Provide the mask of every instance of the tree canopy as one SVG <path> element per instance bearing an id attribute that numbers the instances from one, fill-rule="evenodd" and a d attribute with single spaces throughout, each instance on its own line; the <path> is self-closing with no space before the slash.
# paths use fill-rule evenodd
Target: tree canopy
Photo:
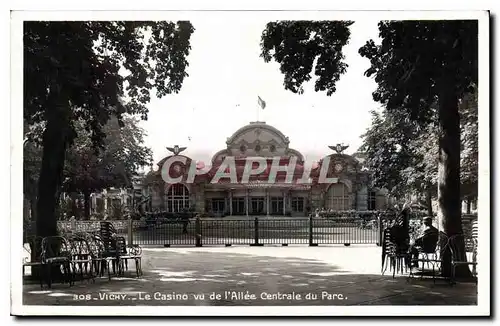
<path id="1" fill-rule="evenodd" d="M 280 64 L 281 71 L 284 75 L 284 88 L 295 93 L 303 94 L 303 84 L 311 80 L 311 73 L 314 67 L 314 74 L 317 78 L 315 82 L 315 91 L 326 91 L 329 96 L 336 91 L 336 84 L 342 74 L 346 73 L 347 65 L 344 61 L 342 49 L 348 42 L 350 35 L 349 26 L 353 23 L 349 21 L 280 21 L 268 23 L 262 34 L 261 41 L 262 57 L 267 63 L 273 59 Z"/>
<path id="2" fill-rule="evenodd" d="M 59 104 L 61 110 L 66 111 L 70 121 L 82 120 L 95 143 L 99 143 L 105 135 L 101 129 L 113 115 L 120 121 L 124 113 L 139 115 L 147 119 L 147 104 L 150 100 L 150 91 L 155 90 L 158 97 L 179 91 L 186 75 L 187 59 L 190 50 L 189 39 L 194 30 L 190 22 L 183 21 L 178 22 L 100 21 L 66 22 L 28 21 L 24 23 L 24 117 L 30 125 L 39 122 L 46 122 L 51 114 L 56 114 L 58 110 L 53 104 Z M 72 138 L 76 136 L 72 122 L 70 126 Z"/>
<path id="3" fill-rule="evenodd" d="M 37 234 L 41 236 L 53 235 L 57 233 L 55 214 L 58 203 L 58 193 L 63 182 L 63 173 L 66 151 L 77 135 L 75 123 L 82 120 L 94 147 L 102 146 L 105 134 L 103 128 L 111 117 L 115 116 L 121 125 L 123 114 L 138 115 L 147 120 L 147 107 L 153 90 L 158 98 L 179 91 L 186 76 L 187 59 L 190 49 L 190 37 L 194 30 L 190 22 L 149 21 L 145 22 L 133 21 L 26 21 L 24 25 L 24 116 L 28 125 L 41 125 L 43 129 L 42 143 L 43 151 L 39 182 L 37 210 Z"/>
<path id="4" fill-rule="evenodd" d="M 127 115 L 123 120 L 123 127 L 119 126 L 117 119 L 111 119 L 103 129 L 106 135 L 103 141 L 103 149 L 98 151 L 91 147 L 89 134 L 81 124 L 77 127 L 78 135 L 73 145 L 68 152 L 64 173 L 65 178 L 63 189 L 69 192 L 92 192 L 111 187 L 130 187 L 132 178 L 137 175 L 139 169 L 150 164 L 152 159 L 152 153 L 150 149 L 143 145 L 144 137 L 144 130 L 137 125 L 138 119 Z"/>
<path id="5" fill-rule="evenodd" d="M 478 127 L 478 102 L 477 91 L 473 94 L 469 95 L 464 98 L 461 104 L 461 140 L 462 145 L 461 154 L 461 164 L 460 162 L 461 172 L 460 177 L 462 186 L 461 189 L 462 196 L 469 198 L 477 198 L 478 190 L 478 152 L 479 148 Z"/>
<path id="6" fill-rule="evenodd" d="M 358 52 L 370 60 L 371 66 L 366 72 L 366 76 L 374 78 L 378 86 L 373 95 L 374 100 L 381 103 L 389 110 L 408 110 L 413 120 L 429 121 L 434 119 L 434 105 L 439 97 L 443 95 L 443 90 L 448 90 L 458 98 L 463 98 L 465 94 L 472 92 L 474 87 L 477 83 L 478 69 L 477 63 L 478 49 L 478 36 L 477 21 L 465 21 L 461 20 L 439 21 L 425 20 L 427 21 L 383 21 L 379 23 L 379 35 L 382 40 L 382 44 L 376 44 L 374 40 L 369 40 Z"/>
<path id="7" fill-rule="evenodd" d="M 419 21 L 381 21 L 378 26 L 381 44 L 376 44 L 374 40 L 369 40 L 359 51 L 360 55 L 369 59 L 370 65 L 365 74 L 375 80 L 377 87 L 372 98 L 390 112 L 394 112 L 398 117 L 397 121 L 413 124 L 423 129 L 434 122 L 437 131 L 438 155 L 438 181 L 439 223 L 441 232 L 446 236 L 461 234 L 460 162 L 461 139 L 460 130 L 459 100 L 471 93 L 477 85 L 478 71 L 478 20 L 423 20 Z M 296 22 L 282 21 L 268 24 L 262 34 L 262 55 L 267 62 L 272 58 L 278 62 L 285 77 L 285 88 L 301 94 L 301 85 L 311 79 L 310 73 L 315 59 L 318 63 L 329 62 L 324 65 L 316 65 L 316 91 L 327 90 L 327 96 L 335 92 L 335 85 L 346 66 L 342 64 L 342 47 L 348 40 L 350 22 Z M 399 146 L 393 141 L 390 150 L 405 153 L 412 149 L 406 149 L 404 142 Z M 391 151 L 381 156 L 381 164 L 384 160 L 395 165 Z M 420 173 L 423 168 L 409 161 L 409 166 Z M 375 123 L 382 126 L 384 118 Z M 447 274 L 450 270 L 444 267 L 443 274 Z M 328 26 L 330 32 L 323 33 Z M 408 130 L 395 130 L 403 133 Z"/>
<path id="8" fill-rule="evenodd" d="M 438 146 L 438 130 L 435 122 L 423 125 L 405 119 L 400 115 L 401 111 L 372 111 L 372 123 L 363 137 L 363 143 L 359 151 L 366 153 L 365 165 L 372 173 L 372 179 L 374 186 L 388 189 L 393 197 L 400 198 L 407 194 L 423 194 L 430 188 L 433 198 L 437 198 Z M 477 94 L 463 99 L 460 108 L 460 117 L 462 141 L 460 172 L 461 190 L 463 198 L 477 196 L 478 150 L 477 107 Z"/>
<path id="9" fill-rule="evenodd" d="M 438 222 L 441 234 L 446 237 L 462 234 L 460 179 L 461 141 L 461 130 L 459 106 L 460 100 L 472 93 L 477 85 L 478 71 L 478 22 L 474 20 L 450 20 L 446 21 L 383 21 L 379 23 L 379 30 L 382 43 L 378 45 L 371 39 L 358 52 L 370 60 L 371 66 L 366 72 L 366 76 L 373 76 L 377 84 L 377 88 L 373 95 L 374 100 L 381 103 L 388 111 L 402 111 L 408 113 L 410 120 L 424 126 L 435 121 L 438 147 L 438 174 L 437 178 L 438 200 Z M 449 275 L 451 263 L 449 251 L 444 245 L 442 275 Z M 470 275 L 470 271 L 465 267 L 460 267 L 457 274 Z"/>
<path id="10" fill-rule="evenodd" d="M 403 198 L 404 196 L 411 187 L 408 183 L 407 175 L 405 171 L 413 166 L 415 159 L 414 144 L 411 144 L 410 140 L 415 140 L 418 135 L 418 130 L 414 124 L 406 123 L 402 117 L 396 113 L 391 113 L 385 110 L 381 112 L 372 111 L 372 124 L 363 137 L 363 142 L 360 151 L 366 154 L 366 158 L 365 165 L 371 173 L 373 186 L 388 189 L 390 194 L 397 198 Z M 413 168 L 413 174 L 417 169 Z"/>

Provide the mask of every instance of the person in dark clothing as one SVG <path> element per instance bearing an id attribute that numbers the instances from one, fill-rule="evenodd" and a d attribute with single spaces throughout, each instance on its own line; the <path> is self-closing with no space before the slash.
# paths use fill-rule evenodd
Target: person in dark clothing
<path id="1" fill-rule="evenodd" d="M 398 247 L 398 252 L 407 252 L 409 243 L 409 208 L 405 207 L 401 211 L 393 222 L 392 226 L 389 227 L 390 237 L 391 241 Z"/>
<path id="2" fill-rule="evenodd" d="M 439 230 L 432 225 L 432 217 L 425 217 L 423 220 L 423 224 L 424 226 L 421 233 L 410 245 L 409 251 L 411 256 L 412 267 L 418 267 L 418 262 L 416 261 L 419 257 L 419 253 L 434 253 L 436 248 L 437 243 L 439 238 Z"/>
<path id="3" fill-rule="evenodd" d="M 183 218 L 183 233 L 185 234 L 189 233 L 188 232 L 187 228 L 189 223 L 190 223 L 189 217 L 185 216 Z"/>

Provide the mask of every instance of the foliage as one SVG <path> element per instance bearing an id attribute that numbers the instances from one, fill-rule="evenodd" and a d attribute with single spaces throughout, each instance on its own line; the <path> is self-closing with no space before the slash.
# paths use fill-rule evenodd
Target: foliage
<path id="1" fill-rule="evenodd" d="M 37 198 L 37 192 L 39 173 L 41 166 L 41 158 L 42 150 L 38 136 L 40 135 L 40 126 L 29 126 L 25 121 L 24 124 L 23 158 L 23 194 L 30 206 L 30 216 L 32 220 L 36 218 L 35 206 Z"/>
<path id="2" fill-rule="evenodd" d="M 374 100 L 381 103 L 388 111 L 402 111 L 409 115 L 410 120 L 423 127 L 436 121 L 438 150 L 438 183 L 439 223 L 440 231 L 449 236 L 462 233 L 460 181 L 460 158 L 461 144 L 459 106 L 459 100 L 472 93 L 477 84 L 478 70 L 478 21 L 450 20 L 446 21 L 384 21 L 379 23 L 379 29 L 382 42 L 378 45 L 371 39 L 358 52 L 370 60 L 371 66 L 366 72 L 367 77 L 373 76 L 378 86 L 373 95 Z M 445 277 L 451 272 L 451 256 L 449 250 L 443 247 L 443 264 L 442 273 Z M 462 265 L 456 272 L 465 276 L 470 276 L 470 271 Z"/>
<path id="3" fill-rule="evenodd" d="M 408 140 L 412 136 L 410 130 L 412 125 L 401 126 L 401 121 L 396 114 L 391 114 L 386 111 L 380 112 L 372 111 L 372 125 L 363 136 L 364 140 L 363 144 L 360 150 L 366 154 L 365 166 L 372 174 L 372 186 L 388 189 L 391 195 L 397 198 L 402 197 L 406 190 L 406 185 L 401 171 L 410 165 L 411 157 L 411 153 L 408 147 Z"/>
<path id="4" fill-rule="evenodd" d="M 69 111 L 70 121 L 85 121 L 85 127 L 91 134 L 92 141 L 99 144 L 103 137 L 102 126 L 115 114 L 120 122 L 124 113 L 138 114 L 147 119 L 147 104 L 150 99 L 150 91 L 155 90 L 158 97 L 179 91 L 186 74 L 185 69 L 188 65 L 186 58 L 190 51 L 189 40 L 194 27 L 187 21 L 178 22 L 96 21 L 66 22 L 30 21 L 24 23 L 24 80 L 25 84 L 24 115 L 30 125 L 46 121 L 56 109 L 50 105 L 56 95 L 63 96 L 64 101 L 62 110 Z M 71 122 L 72 135 L 76 136 Z"/>
<path id="5" fill-rule="evenodd" d="M 143 22 L 133 21 L 63 21 L 59 22 L 41 21 L 25 21 L 24 26 L 24 117 L 29 126 L 43 126 L 43 151 L 38 193 L 37 214 L 43 223 L 37 223 L 37 235 L 44 236 L 56 234 L 55 214 L 58 203 L 58 193 L 63 182 L 63 171 L 66 151 L 77 135 L 76 124 L 82 121 L 94 147 L 102 146 L 105 133 L 103 128 L 114 115 L 121 125 L 123 114 L 138 115 L 147 120 L 147 107 L 152 90 L 159 97 L 179 91 L 186 76 L 187 59 L 190 49 L 190 36 L 194 30 L 191 23 L 183 21 L 178 22 L 156 21 Z"/>
<path id="6" fill-rule="evenodd" d="M 461 138 L 462 146 L 461 150 L 460 177 L 462 186 L 461 191 L 463 196 L 473 198 L 477 197 L 478 189 L 478 153 L 479 149 L 478 138 L 478 103 L 477 90 L 475 93 L 464 98 L 461 104 Z"/>
<path id="7" fill-rule="evenodd" d="M 381 103 L 389 110 L 407 110 L 412 120 L 430 122 L 435 119 L 433 107 L 436 101 L 442 94 L 444 89 L 448 88 L 460 99 L 466 94 L 473 91 L 473 85 L 477 84 L 477 77 L 478 73 L 477 60 L 478 47 L 477 40 L 477 21 L 384 21 L 379 23 L 379 30 L 382 43 L 378 45 L 372 40 L 368 41 L 358 52 L 370 60 L 371 66 L 366 72 L 367 77 L 373 76 L 378 85 L 377 89 L 373 94 L 374 100 Z"/>
<path id="8" fill-rule="evenodd" d="M 37 187 L 41 162 L 41 158 L 42 148 L 33 142 L 27 141 L 24 143 L 23 154 L 23 193 L 29 198 L 36 198 L 37 192 Z"/>
<path id="9" fill-rule="evenodd" d="M 363 137 L 363 144 L 360 150 L 366 153 L 365 165 L 372 173 L 372 180 L 374 186 L 388 189 L 392 196 L 402 199 L 409 193 L 422 193 L 435 188 L 437 176 L 437 151 L 436 126 L 432 123 L 425 126 L 420 126 L 408 119 L 404 119 L 398 111 L 389 111 L 385 110 L 381 113 L 373 112 L 372 124 Z"/>
<path id="10" fill-rule="evenodd" d="M 350 35 L 349 26 L 353 23 L 349 21 L 279 21 L 268 23 L 262 34 L 261 40 L 262 56 L 267 63 L 273 59 L 280 64 L 281 71 L 284 75 L 284 85 L 286 89 L 299 94 L 303 94 L 303 84 L 311 79 L 311 72 L 314 67 L 314 74 L 318 77 L 315 83 L 315 91 L 326 91 L 329 96 L 336 91 L 336 84 L 340 77 L 347 70 L 347 64 L 343 61 L 344 57 L 342 49 L 348 42 Z"/>
<path id="11" fill-rule="evenodd" d="M 104 128 L 106 136 L 103 142 L 103 149 L 97 151 L 91 147 L 89 133 L 83 128 L 83 124 L 77 125 L 78 136 L 68 152 L 65 167 L 63 189 L 69 192 L 89 193 L 112 187 L 120 188 L 131 186 L 131 179 L 138 174 L 138 169 L 150 164 L 152 157 L 152 151 L 143 145 L 144 137 L 144 130 L 138 126 L 138 119 L 127 115 L 123 119 L 123 127 L 119 126 L 117 119 L 111 119 Z"/>
<path id="12" fill-rule="evenodd" d="M 366 153 L 365 165 L 372 173 L 372 181 L 376 187 L 387 188 L 392 196 L 400 198 L 409 193 L 422 194 L 427 190 L 431 191 L 432 197 L 437 197 L 438 147 L 438 128 L 435 121 L 426 125 L 422 123 L 418 124 L 409 120 L 402 119 L 399 111 L 390 111 L 384 110 L 380 112 L 373 111 L 372 124 L 363 136 L 363 143 L 359 151 Z M 463 100 L 460 108 L 462 132 L 461 171 L 461 188 L 464 196 L 471 195 L 477 195 L 478 144 L 477 113 L 477 95 Z"/>
<path id="13" fill-rule="evenodd" d="M 73 216 L 75 212 L 74 205 L 77 205 L 77 203 L 74 203 L 72 199 L 68 197 L 67 197 L 63 200 L 61 200 L 57 216 L 60 220 L 68 220 Z M 80 216 L 74 216 L 77 218 Z"/>
<path id="14" fill-rule="evenodd" d="M 108 209 L 108 219 L 115 220 L 128 219 L 128 215 L 131 213 L 129 208 L 127 205 L 120 202 L 121 203 L 111 203 L 111 205 Z"/>
<path id="15" fill-rule="evenodd" d="M 424 20 L 420 21 L 383 21 L 379 23 L 379 35 L 382 40 L 381 45 L 370 39 L 358 52 L 370 60 L 371 66 L 366 72 L 367 77 L 374 77 L 377 87 L 372 99 L 382 104 L 384 108 L 398 116 L 396 121 L 413 124 L 418 128 L 425 128 L 434 122 L 437 128 L 438 154 L 438 190 L 441 230 L 448 236 L 462 233 L 460 213 L 460 120 L 458 108 L 459 99 L 472 92 L 477 83 L 478 71 L 478 20 Z M 330 58 L 332 64 L 320 66 L 320 77 L 316 85 L 316 91 L 327 90 L 327 95 L 331 95 L 335 90 L 335 83 L 346 68 L 339 64 L 342 57 L 341 49 L 348 39 L 348 27 L 350 23 L 337 22 L 332 23 L 334 33 L 328 33 L 326 40 L 335 40 L 326 47 L 318 46 L 328 43 L 321 37 L 316 42 L 315 33 L 321 32 L 328 23 L 320 22 L 288 22 L 269 23 L 262 35 L 262 54 L 266 62 L 270 60 L 269 50 L 274 49 L 274 57 L 281 66 L 281 70 L 285 75 L 285 89 L 301 93 L 301 85 L 310 79 L 310 72 L 315 58 Z M 395 141 L 390 151 L 380 157 L 395 165 L 392 155 L 400 150 L 404 155 L 408 150 L 403 142 L 398 147 Z M 450 264 L 446 260 L 443 274 L 448 273 Z M 416 169 L 426 171 L 417 165 Z M 405 128 L 402 133 L 409 132 Z M 378 146 L 386 146 L 383 142 Z"/>
<path id="16" fill-rule="evenodd" d="M 414 138 L 408 140 L 408 145 L 410 156 L 410 161 L 408 166 L 401 172 L 405 181 L 407 186 L 417 194 L 421 194 L 429 190 L 434 198 L 437 183 L 438 169 L 437 159 L 438 155 L 437 125 L 434 123 L 430 123 L 430 124 L 421 128 Z"/>

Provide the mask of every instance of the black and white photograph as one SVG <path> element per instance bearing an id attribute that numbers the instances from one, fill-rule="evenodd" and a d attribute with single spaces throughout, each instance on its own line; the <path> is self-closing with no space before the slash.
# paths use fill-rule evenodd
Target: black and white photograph
<path id="1" fill-rule="evenodd" d="M 178 316 L 212 315 L 227 316 L 378 316 L 413 315 L 440 316 L 490 316 L 490 195 L 489 42 L 490 17 L 488 11 L 189 11 L 12 11 L 11 16 L 11 315 L 73 316 L 77 315 Z"/>

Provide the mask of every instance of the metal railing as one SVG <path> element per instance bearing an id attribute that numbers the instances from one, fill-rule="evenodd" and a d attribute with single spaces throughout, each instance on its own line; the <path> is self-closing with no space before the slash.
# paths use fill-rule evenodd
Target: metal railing
<path id="1" fill-rule="evenodd" d="M 341 219 L 308 218 L 256 217 L 254 218 L 230 219 L 202 218 L 190 219 L 188 224 L 178 223 L 168 223 L 159 219 L 155 225 L 141 221 L 134 221 L 132 226 L 133 232 L 132 242 L 141 246 L 154 245 L 172 246 L 177 245 L 192 245 L 196 246 L 211 245 L 251 245 L 255 246 L 270 245 L 287 245 L 300 244 L 314 246 L 320 244 L 378 244 L 380 239 L 379 222 L 369 223 L 361 219 Z"/>
<path id="2" fill-rule="evenodd" d="M 128 244 L 137 244 L 143 246 L 185 246 L 250 245 L 254 246 L 271 245 L 303 245 L 316 246 L 320 244 L 373 244 L 380 245 L 384 228 L 389 225 L 396 215 L 392 212 L 348 212 L 344 214 L 337 212 L 331 216 L 317 217 L 304 217 L 300 218 L 284 217 L 199 218 L 183 219 L 158 218 L 154 220 L 122 220 L 110 221 L 121 236 L 126 237 Z M 58 230 L 63 233 L 74 232 L 86 232 L 99 231 L 100 221 L 58 221 Z M 465 235 L 471 227 L 473 222 L 477 220 L 477 215 L 463 215 L 462 220 Z M 422 214 L 412 214 L 413 221 L 419 221 Z M 30 225 L 30 229 L 34 229 L 34 225 Z"/>

